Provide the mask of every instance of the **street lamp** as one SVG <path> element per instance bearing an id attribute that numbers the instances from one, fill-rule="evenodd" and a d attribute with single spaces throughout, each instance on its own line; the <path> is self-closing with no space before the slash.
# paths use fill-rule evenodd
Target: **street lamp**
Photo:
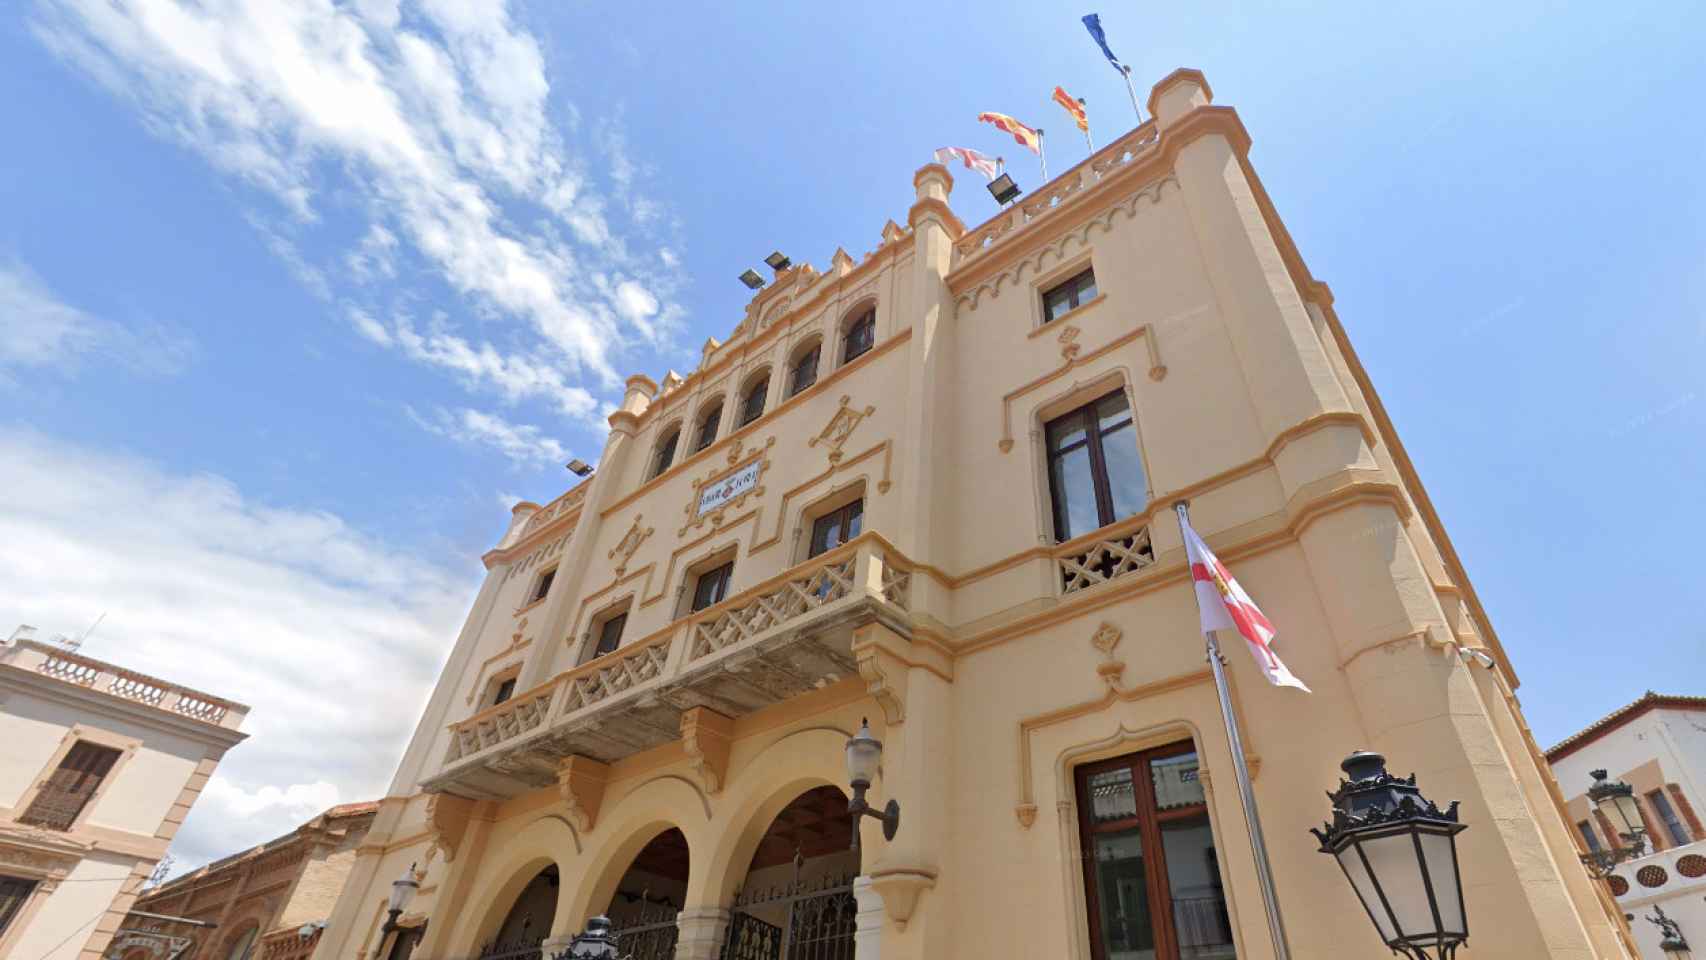
<path id="1" fill-rule="evenodd" d="M 398 919 L 407 908 L 418 891 L 419 883 L 415 875 L 415 864 L 411 863 L 400 878 L 393 882 L 388 904 L 388 913 L 386 921 L 382 928 L 379 944 L 382 949 L 387 938 L 398 929 Z"/>
<path id="2" fill-rule="evenodd" d="M 849 803 L 849 814 L 855 818 L 852 840 L 856 849 L 859 837 L 856 818 L 863 816 L 873 817 L 883 822 L 884 839 L 892 841 L 898 829 L 900 810 L 897 800 L 891 798 L 881 813 L 872 810 L 866 799 L 866 793 L 879 767 L 883 743 L 871 736 L 867 720 L 863 719 L 856 735 L 848 740 L 846 746 L 847 765 L 853 796 Z"/>
<path id="3" fill-rule="evenodd" d="M 1320 852 L 1334 855 L 1384 942 L 1392 951 L 1417 960 L 1449 960 L 1467 938 L 1466 915 L 1454 837 L 1467 826 L 1458 822 L 1457 801 L 1443 811 L 1420 794 L 1413 777 L 1397 778 L 1387 773 L 1383 755 L 1357 750 L 1340 765 L 1348 777 L 1331 796 L 1334 817 L 1322 830 L 1311 830 L 1320 842 Z"/>
<path id="4" fill-rule="evenodd" d="M 1660 928 L 1662 938 L 1659 947 L 1669 960 L 1689 960 L 1692 956 L 1691 950 L 1676 921 L 1668 917 L 1660 906 L 1654 905 L 1655 915 L 1646 917 L 1647 920 Z"/>
<path id="5" fill-rule="evenodd" d="M 1642 856 L 1646 846 L 1645 829 L 1638 803 L 1633 795 L 1633 788 L 1623 781 L 1609 781 L 1607 769 L 1590 770 L 1593 781 L 1586 794 L 1603 821 L 1610 826 L 1612 849 L 1587 852 L 1579 857 L 1597 880 L 1607 877 L 1619 863 Z M 1619 839 L 1628 845 L 1619 845 Z"/>
<path id="6" fill-rule="evenodd" d="M 587 929 L 572 940 L 565 952 L 553 956 L 552 960 L 615 960 L 619 957 L 616 934 L 609 919 L 603 916 L 595 916 L 587 921 Z"/>

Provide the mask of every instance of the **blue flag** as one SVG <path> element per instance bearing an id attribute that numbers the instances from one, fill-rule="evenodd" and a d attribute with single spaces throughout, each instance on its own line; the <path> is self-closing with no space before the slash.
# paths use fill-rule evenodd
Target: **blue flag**
<path id="1" fill-rule="evenodd" d="M 1111 64 L 1123 74 L 1130 74 L 1130 68 L 1120 62 L 1108 46 L 1098 14 L 1093 13 L 1082 17 L 1082 21 L 1093 38 Z"/>

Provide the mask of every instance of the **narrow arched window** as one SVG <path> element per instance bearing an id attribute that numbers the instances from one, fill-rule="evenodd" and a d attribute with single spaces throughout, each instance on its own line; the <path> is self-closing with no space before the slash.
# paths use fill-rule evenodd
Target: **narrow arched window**
<path id="1" fill-rule="evenodd" d="M 667 470 L 672 465 L 680 438 L 680 429 L 676 428 L 670 431 L 662 442 L 658 446 L 650 476 L 655 478 Z"/>
<path id="2" fill-rule="evenodd" d="M 813 342 L 810 347 L 800 352 L 795 358 L 789 369 L 788 396 L 791 397 L 800 393 L 814 384 L 817 376 L 821 343 Z"/>
<path id="3" fill-rule="evenodd" d="M 849 363 L 871 350 L 874 345 L 876 312 L 874 306 L 866 310 L 848 325 L 843 340 L 843 364 Z"/>
<path id="4" fill-rule="evenodd" d="M 748 389 L 742 400 L 739 422 L 739 426 L 744 426 L 753 422 L 763 414 L 768 388 L 769 378 L 767 374 L 753 383 Z"/>
<path id="5" fill-rule="evenodd" d="M 720 423 L 722 412 L 722 405 L 719 401 L 699 420 L 698 433 L 693 452 L 704 450 L 715 440 Z"/>

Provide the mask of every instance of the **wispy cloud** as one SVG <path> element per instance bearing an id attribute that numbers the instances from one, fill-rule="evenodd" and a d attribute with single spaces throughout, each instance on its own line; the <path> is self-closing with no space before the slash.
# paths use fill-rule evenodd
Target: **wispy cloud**
<path id="1" fill-rule="evenodd" d="M 567 448 L 535 426 L 511 423 L 497 415 L 466 408 L 453 412 L 440 408 L 425 416 L 411 407 L 406 412 L 421 428 L 466 444 L 490 447 L 501 453 L 518 466 L 536 467 L 565 462 L 570 457 Z"/>
<path id="2" fill-rule="evenodd" d="M 323 0 L 41 0 L 34 31 L 48 47 L 134 105 L 153 129 L 198 151 L 219 169 L 277 199 L 281 216 L 266 227 L 270 242 L 312 289 L 335 263 L 357 301 L 362 282 L 392 276 L 404 246 L 482 312 L 517 321 L 531 339 L 528 356 L 583 392 L 616 388 L 615 354 L 629 344 L 655 344 L 680 312 L 670 301 L 677 283 L 672 262 L 645 231 L 659 220 L 649 200 L 637 207 L 628 195 L 638 175 L 618 131 L 604 131 L 591 146 L 614 152 L 615 163 L 586 163 L 547 114 L 552 92 L 541 46 L 500 1 L 426 0 L 403 7 L 386 0 L 339 5 Z M 352 250 L 317 267 L 287 235 L 316 231 L 332 197 L 354 196 L 369 221 Z M 434 351 L 409 350 L 415 359 L 457 370 Z M 502 378 L 475 377 L 480 384 L 505 389 Z M 609 168 L 602 184 L 584 171 Z"/>
<path id="3" fill-rule="evenodd" d="M 179 372 L 194 356 L 194 345 L 187 335 L 155 323 L 124 325 L 90 314 L 59 299 L 35 273 L 20 263 L 0 263 L 0 385 L 5 385 L 24 369 L 45 370 L 63 374 L 72 372 L 91 357 L 102 357 L 143 373 L 168 374 Z"/>
<path id="4" fill-rule="evenodd" d="M 230 751 L 173 846 L 185 868 L 283 833 L 329 803 L 373 798 L 384 789 L 477 583 L 477 564 L 453 570 L 359 532 L 333 514 L 257 503 L 222 477 L 171 472 L 145 460 L 73 446 L 29 432 L 0 431 L 0 538 L 8 547 L 0 556 L 0 624 L 34 623 L 44 634 L 79 631 L 103 611 L 107 615 L 84 652 L 250 705 L 247 741 Z"/>

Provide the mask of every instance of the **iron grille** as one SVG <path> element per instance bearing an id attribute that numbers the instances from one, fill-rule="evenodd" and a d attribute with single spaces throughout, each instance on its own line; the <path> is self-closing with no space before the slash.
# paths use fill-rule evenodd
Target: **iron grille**
<path id="1" fill-rule="evenodd" d="M 723 960 L 774 960 L 780 956 L 783 929 L 749 914 L 736 912 L 732 917 L 721 956 Z"/>
<path id="2" fill-rule="evenodd" d="M 857 907 L 852 891 L 852 876 L 846 875 L 738 894 L 720 960 L 853 960 Z M 772 910 L 785 909 L 787 918 L 784 926 L 773 925 L 753 914 L 761 910 Z"/>
<path id="3" fill-rule="evenodd" d="M 544 938 L 524 935 L 507 941 L 496 941 L 484 947 L 479 954 L 477 960 L 537 960 L 541 955 L 541 946 Z"/>
<path id="4" fill-rule="evenodd" d="M 643 898 L 637 909 L 627 913 L 620 922 L 613 925 L 620 956 L 625 960 L 673 960 L 679 931 L 677 920 L 680 910 L 671 904 L 646 902 Z"/>

